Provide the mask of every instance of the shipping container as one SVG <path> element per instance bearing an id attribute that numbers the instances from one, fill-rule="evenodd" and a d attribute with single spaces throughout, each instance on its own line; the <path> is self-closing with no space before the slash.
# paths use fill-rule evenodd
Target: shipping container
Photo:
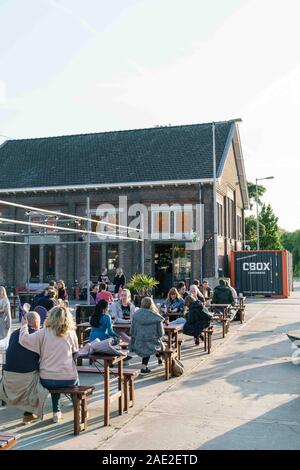
<path id="1" fill-rule="evenodd" d="M 258 250 L 253 251 L 232 251 L 231 256 L 231 284 L 238 292 L 249 296 L 262 295 L 272 297 L 287 298 L 293 288 L 292 254 L 285 250 Z"/>

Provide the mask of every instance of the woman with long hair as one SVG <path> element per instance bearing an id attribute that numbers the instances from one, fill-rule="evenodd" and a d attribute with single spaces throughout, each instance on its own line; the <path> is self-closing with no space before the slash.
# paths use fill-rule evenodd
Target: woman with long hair
<path id="1" fill-rule="evenodd" d="M 120 290 L 124 288 L 126 283 L 126 279 L 122 267 L 121 269 L 120 267 L 116 269 L 116 275 L 115 275 L 113 283 L 115 287 L 114 289 L 114 293 L 117 294 L 118 294 Z"/>
<path id="2" fill-rule="evenodd" d="M 183 311 L 184 309 L 184 301 L 181 297 L 178 291 L 175 287 L 172 287 L 169 292 L 166 300 L 162 303 L 162 308 L 165 313 L 169 312 L 170 313 L 178 313 L 179 316 Z"/>
<path id="3" fill-rule="evenodd" d="M 8 346 L 9 336 L 10 336 L 11 322 L 11 312 L 9 300 L 8 301 L 6 290 L 3 286 L 0 286 L 0 345 L 4 350 Z"/>
<path id="4" fill-rule="evenodd" d="M 118 339 L 117 333 L 113 330 L 112 325 L 112 321 L 111 317 L 108 313 L 108 307 L 109 305 L 107 301 L 102 298 L 95 307 L 95 311 L 91 318 L 90 323 L 92 327 L 89 340 L 91 342 L 97 338 L 101 340 L 101 341 L 107 339 L 111 337 Z"/>
<path id="5" fill-rule="evenodd" d="M 29 334 L 26 316 L 22 318 L 22 323 L 20 331 L 19 342 L 22 346 L 40 355 L 39 371 L 40 373 L 40 380 L 43 386 L 49 390 L 71 386 L 78 384 L 78 376 L 75 362 L 73 357 L 78 351 L 78 340 L 75 332 L 76 328 L 73 318 L 69 310 L 63 306 L 56 306 L 49 311 L 44 327 L 34 333 Z M 52 394 L 53 421 L 58 423 L 61 419 L 60 403 L 59 405 L 60 394 Z"/>
<path id="6" fill-rule="evenodd" d="M 57 283 L 57 298 L 63 301 L 64 301 L 68 300 L 68 296 L 64 281 L 63 280 L 59 280 Z"/>
<path id="7" fill-rule="evenodd" d="M 160 364 L 162 361 L 159 354 L 164 348 L 162 340 L 164 333 L 163 322 L 163 318 L 159 313 L 157 308 L 154 303 L 152 298 L 148 297 L 142 298 L 141 307 L 133 315 L 130 333 L 131 337 L 129 344 L 129 350 L 135 352 L 138 356 L 142 357 L 142 361 L 141 374 L 145 375 L 151 372 L 151 371 L 148 367 L 150 356 L 155 354 Z"/>

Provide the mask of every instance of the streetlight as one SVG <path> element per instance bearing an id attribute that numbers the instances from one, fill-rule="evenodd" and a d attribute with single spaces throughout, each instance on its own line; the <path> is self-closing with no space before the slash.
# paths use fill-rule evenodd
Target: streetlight
<path id="1" fill-rule="evenodd" d="M 260 250 L 259 230 L 259 219 L 258 200 L 258 181 L 274 179 L 274 176 L 270 176 L 268 177 L 260 178 L 256 178 L 256 212 L 257 232 L 257 250 Z"/>

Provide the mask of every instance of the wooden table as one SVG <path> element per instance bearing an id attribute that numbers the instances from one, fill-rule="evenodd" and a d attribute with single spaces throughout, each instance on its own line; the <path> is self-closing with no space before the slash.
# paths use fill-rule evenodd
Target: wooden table
<path id="1" fill-rule="evenodd" d="M 124 379 L 124 371 L 123 362 L 126 355 L 118 356 L 114 356 L 93 354 L 88 356 L 87 356 L 92 362 L 99 371 L 99 373 L 103 374 L 104 376 L 104 426 L 108 426 L 110 423 L 110 410 L 111 404 L 114 400 L 118 399 L 118 407 L 119 415 L 123 414 L 124 393 L 123 389 Z M 110 367 L 113 363 L 118 365 L 118 391 L 111 395 L 110 392 Z M 104 375 L 102 370 L 102 364 L 99 363 L 103 361 Z"/>
<path id="2" fill-rule="evenodd" d="M 245 319 L 245 303 L 246 297 L 239 297 L 234 299 L 236 302 L 236 304 L 232 307 L 236 309 L 240 316 L 240 323 L 243 323 Z"/>
<path id="3" fill-rule="evenodd" d="M 220 319 L 222 323 L 222 337 L 224 338 L 228 332 L 229 328 L 229 319 L 227 314 L 228 310 L 233 305 L 229 304 L 210 304 L 207 306 L 212 309 L 216 308 L 221 310 L 221 315 L 216 315 L 212 318 L 216 320 Z"/>
<path id="4" fill-rule="evenodd" d="M 183 325 L 164 325 L 164 330 L 167 337 L 167 348 L 165 352 L 165 377 L 167 381 L 172 375 L 172 358 L 174 357 L 180 359 L 181 357 L 181 347 L 179 344 L 179 332 L 182 331 Z"/>

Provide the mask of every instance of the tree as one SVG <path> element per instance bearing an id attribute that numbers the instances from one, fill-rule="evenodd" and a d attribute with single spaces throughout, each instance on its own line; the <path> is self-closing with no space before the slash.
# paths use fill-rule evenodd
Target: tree
<path id="1" fill-rule="evenodd" d="M 265 228 L 265 233 L 260 233 L 260 249 L 265 250 L 278 250 L 282 249 L 281 236 L 280 229 L 278 225 L 278 218 L 275 214 L 270 204 L 263 204 L 259 217 L 260 222 Z"/>
<path id="2" fill-rule="evenodd" d="M 300 230 L 297 230 L 293 232 L 282 231 L 281 237 L 281 241 L 284 248 L 291 252 L 293 256 L 293 269 L 294 275 L 299 277 L 300 275 Z"/>
<path id="3" fill-rule="evenodd" d="M 256 201 L 256 184 L 251 182 L 247 182 L 249 198 L 250 200 L 250 208 L 252 211 L 253 205 Z M 257 185 L 258 200 L 258 204 L 261 205 L 262 203 L 261 197 L 263 196 L 266 191 L 266 188 L 262 185 Z"/>
<path id="4" fill-rule="evenodd" d="M 246 245 L 249 245 L 251 250 L 255 250 L 257 247 L 257 223 L 256 219 L 257 218 L 252 215 L 250 216 L 245 218 L 245 223 L 246 241 Z M 260 237 L 264 235 L 265 235 L 265 227 L 259 220 L 259 229 Z"/>

